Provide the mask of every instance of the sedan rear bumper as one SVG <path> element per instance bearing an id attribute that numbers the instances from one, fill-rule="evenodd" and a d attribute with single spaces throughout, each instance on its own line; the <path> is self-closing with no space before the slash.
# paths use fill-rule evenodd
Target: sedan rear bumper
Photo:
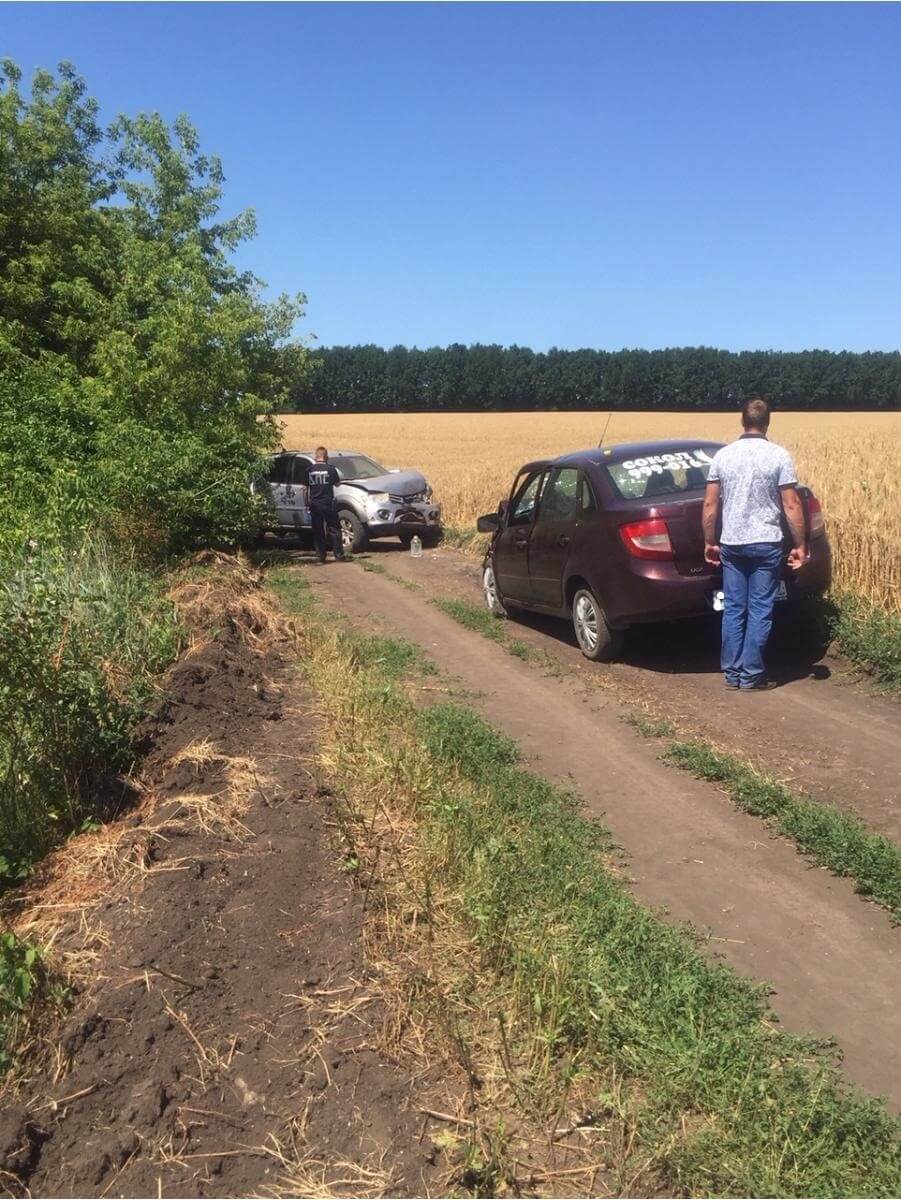
<path id="1" fill-rule="evenodd" d="M 712 599 L 715 592 L 722 589 L 721 571 L 705 566 L 692 575 L 680 574 L 672 562 L 635 560 L 630 564 L 630 570 L 606 611 L 611 625 L 621 628 L 634 624 L 685 618 L 709 613 L 713 606 Z M 821 537 L 811 542 L 809 561 L 797 571 L 785 568 L 783 572 L 789 601 L 795 596 L 819 596 L 829 589 L 831 581 L 831 552 L 827 538 Z"/>

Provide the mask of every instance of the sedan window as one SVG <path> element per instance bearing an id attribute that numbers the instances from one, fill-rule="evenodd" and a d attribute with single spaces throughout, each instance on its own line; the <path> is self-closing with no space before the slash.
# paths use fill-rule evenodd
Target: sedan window
<path id="1" fill-rule="evenodd" d="M 535 508 L 541 493 L 541 485 L 545 477 L 544 473 L 539 471 L 526 478 L 519 488 L 513 503 L 511 514 L 508 521 L 508 525 L 521 525 L 531 523 Z"/>
<path id="2" fill-rule="evenodd" d="M 539 523 L 552 521 L 557 522 L 575 520 L 579 509 L 579 471 L 574 468 L 556 468 L 550 472 L 542 495 L 540 507 L 537 519 Z"/>
<path id="3" fill-rule="evenodd" d="M 666 496 L 704 488 L 709 470 L 713 460 L 711 455 L 703 446 L 687 451 L 663 452 L 607 465 L 606 469 L 620 496 L 625 499 L 633 499 Z"/>
<path id="4" fill-rule="evenodd" d="M 580 509 L 583 514 L 598 511 L 598 505 L 593 488 L 587 476 L 581 474 L 581 490 Z"/>

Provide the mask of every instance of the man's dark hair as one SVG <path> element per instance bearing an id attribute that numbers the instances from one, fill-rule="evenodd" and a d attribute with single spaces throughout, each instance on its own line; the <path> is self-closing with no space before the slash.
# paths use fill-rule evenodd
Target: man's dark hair
<path id="1" fill-rule="evenodd" d="M 759 397 L 755 397 L 748 400 L 743 404 L 741 412 L 742 418 L 742 424 L 745 429 L 752 429 L 760 431 L 767 429 L 770 419 L 770 409 L 767 401 Z"/>
<path id="2" fill-rule="evenodd" d="M 318 446 L 315 451 L 315 457 L 320 460 L 324 461 L 328 461 L 328 452 L 325 446 Z"/>

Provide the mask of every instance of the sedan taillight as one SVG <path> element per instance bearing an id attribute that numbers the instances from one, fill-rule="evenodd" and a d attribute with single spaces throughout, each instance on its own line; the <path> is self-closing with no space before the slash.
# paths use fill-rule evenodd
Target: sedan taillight
<path id="1" fill-rule="evenodd" d="M 666 522 L 661 519 L 648 519 L 621 526 L 619 532 L 625 547 L 632 556 L 645 559 L 667 560 L 675 557 Z"/>
<path id="2" fill-rule="evenodd" d="M 820 502 L 812 493 L 807 500 L 808 524 L 808 534 L 810 538 L 821 536 L 825 531 L 825 521 Z"/>

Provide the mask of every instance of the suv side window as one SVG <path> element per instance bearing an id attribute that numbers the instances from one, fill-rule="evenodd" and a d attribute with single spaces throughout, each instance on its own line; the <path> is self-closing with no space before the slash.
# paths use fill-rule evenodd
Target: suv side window
<path id="1" fill-rule="evenodd" d="M 579 512 L 579 490 L 580 472 L 574 468 L 555 468 L 548 474 L 546 486 L 543 491 L 538 517 L 538 523 L 547 522 L 562 522 L 574 520 Z"/>
<path id="2" fill-rule="evenodd" d="M 546 477 L 543 471 L 539 470 L 524 479 L 518 488 L 511 506 L 510 515 L 507 522 L 508 526 L 531 524 L 536 506 L 541 494 L 541 485 Z"/>
<path id="3" fill-rule="evenodd" d="M 270 484 L 285 484 L 289 482 L 292 462 L 293 460 L 292 456 L 283 454 L 278 456 L 272 461 L 267 478 Z"/>
<path id="4" fill-rule="evenodd" d="M 294 456 L 292 466 L 290 477 L 290 482 L 296 485 L 300 485 L 305 484 L 307 471 L 311 464 L 309 460 L 301 456 Z"/>

